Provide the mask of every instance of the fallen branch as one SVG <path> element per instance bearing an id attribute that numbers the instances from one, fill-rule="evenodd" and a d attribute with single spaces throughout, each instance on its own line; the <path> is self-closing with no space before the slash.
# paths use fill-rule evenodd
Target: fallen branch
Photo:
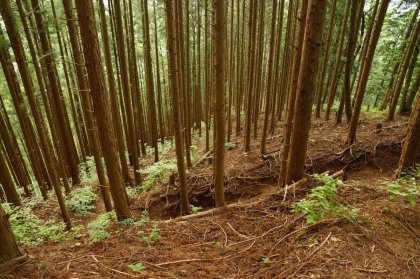
<path id="1" fill-rule="evenodd" d="M 370 270 L 361 268 L 357 268 L 357 267 L 354 269 L 362 272 L 377 273 L 385 273 L 389 271 L 387 270 Z"/>

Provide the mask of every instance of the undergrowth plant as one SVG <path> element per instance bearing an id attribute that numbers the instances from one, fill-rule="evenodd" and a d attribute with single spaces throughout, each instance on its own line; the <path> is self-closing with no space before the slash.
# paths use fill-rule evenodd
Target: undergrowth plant
<path id="1" fill-rule="evenodd" d="M 116 221 L 116 215 L 115 211 L 111 211 L 98 216 L 97 218 L 88 225 L 88 230 L 90 238 L 91 243 L 96 243 L 102 240 L 106 239 L 111 235 L 108 229 L 112 221 Z"/>
<path id="2" fill-rule="evenodd" d="M 293 212 L 302 213 L 306 213 L 306 219 L 308 223 L 315 223 L 323 219 L 328 215 L 334 215 L 348 220 L 352 222 L 356 222 L 357 215 L 359 210 L 356 208 L 349 208 L 339 203 L 336 196 L 339 188 L 344 185 L 340 180 L 334 179 L 328 176 L 314 174 L 312 177 L 316 180 L 322 183 L 322 185 L 313 188 L 307 198 L 301 200 L 292 204 Z"/>
<path id="3" fill-rule="evenodd" d="M 147 243 L 148 245 L 152 245 L 160 241 L 160 231 L 157 223 L 155 223 L 149 235 L 146 235 L 143 231 L 139 231 L 138 233 L 140 237 L 140 241 Z"/>
<path id="4" fill-rule="evenodd" d="M 67 206 L 70 211 L 76 216 L 82 217 L 91 215 L 96 208 L 94 203 L 99 200 L 98 194 L 94 193 L 92 187 L 88 186 L 83 186 L 73 190 L 67 199 Z"/>
<path id="5" fill-rule="evenodd" d="M 141 187 L 143 191 L 147 191 L 151 190 L 156 183 L 168 180 L 170 175 L 174 172 L 176 172 L 177 168 L 176 162 L 167 160 L 162 160 L 158 162 L 141 170 L 141 172 L 145 177 L 142 183 Z"/>
<path id="6" fill-rule="evenodd" d="M 386 186 L 385 190 L 390 194 L 390 199 L 394 200 L 398 197 L 402 197 L 408 202 L 412 205 L 416 205 L 418 200 L 420 199 L 420 163 L 416 167 L 404 172 L 400 178 L 394 181 L 386 182 Z"/>
<path id="7" fill-rule="evenodd" d="M 25 247 L 37 246 L 41 245 L 45 242 L 50 241 L 56 243 L 71 240 L 84 229 L 83 225 L 75 226 L 69 231 L 65 231 L 65 224 L 61 222 L 49 221 L 45 222 L 34 214 L 31 207 L 14 208 L 13 206 L 7 205 L 5 207 L 10 216 L 9 220 L 14 234 L 18 243 Z"/>
<path id="8" fill-rule="evenodd" d="M 85 158 L 85 162 L 80 163 L 79 166 L 79 175 L 83 185 L 83 183 L 95 182 L 99 179 L 97 174 L 95 161 L 93 156 L 88 156 Z"/>

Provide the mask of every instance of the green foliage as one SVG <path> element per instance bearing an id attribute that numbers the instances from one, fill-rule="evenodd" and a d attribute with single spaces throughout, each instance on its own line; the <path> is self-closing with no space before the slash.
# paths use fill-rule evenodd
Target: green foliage
<path id="1" fill-rule="evenodd" d="M 145 177 L 141 186 L 141 187 L 143 191 L 147 191 L 151 190 L 156 183 L 164 181 L 168 179 L 171 174 L 177 170 L 177 166 L 175 162 L 173 161 L 166 160 L 162 160 L 154 164 L 141 170 L 141 172 Z"/>
<path id="2" fill-rule="evenodd" d="M 190 208 L 192 213 L 196 213 L 200 211 L 201 209 L 202 211 L 202 207 L 199 206 L 197 207 L 191 204 L 190 203 Z"/>
<path id="3" fill-rule="evenodd" d="M 160 231 L 157 223 L 155 223 L 149 235 L 147 237 L 143 231 L 139 231 L 138 233 L 140 236 L 140 241 L 147 243 L 148 245 L 152 245 L 157 242 L 159 242 L 161 238 L 160 237 L 159 233 Z"/>
<path id="4" fill-rule="evenodd" d="M 143 211 L 141 220 L 137 221 L 131 218 L 126 219 L 117 223 L 121 224 L 119 225 L 127 226 L 132 225 L 136 227 L 139 227 L 144 225 L 149 222 L 150 218 L 148 213 L 147 211 Z"/>
<path id="5" fill-rule="evenodd" d="M 84 163 L 79 164 L 79 173 L 81 181 L 87 183 L 91 182 L 95 182 L 98 180 L 98 176 L 96 170 L 96 165 L 93 156 L 87 156 Z"/>
<path id="6" fill-rule="evenodd" d="M 264 257 L 260 260 L 265 264 L 270 264 L 271 262 L 269 258 L 270 257 Z"/>
<path id="7" fill-rule="evenodd" d="M 301 201 L 293 203 L 293 212 L 299 212 L 307 214 L 306 219 L 308 223 L 315 223 L 330 214 L 346 219 L 352 222 L 356 221 L 358 210 L 357 208 L 349 208 L 344 206 L 337 201 L 336 196 L 338 190 L 337 186 L 341 186 L 344 184 L 339 180 L 334 179 L 327 176 L 319 175 L 313 175 L 314 178 L 323 184 L 312 189 L 310 194 L 308 195 L 309 199 L 302 199 Z"/>
<path id="8" fill-rule="evenodd" d="M 237 147 L 237 143 L 235 142 L 226 142 L 225 145 L 225 149 L 230 150 L 231 150 Z"/>
<path id="9" fill-rule="evenodd" d="M 115 211 L 113 211 L 101 215 L 98 217 L 88 225 L 88 230 L 91 242 L 92 243 L 96 243 L 102 240 L 106 239 L 111 235 L 108 230 L 108 228 L 111 223 L 111 222 L 116 220 L 116 215 Z"/>
<path id="10" fill-rule="evenodd" d="M 28 207 L 16 208 L 7 205 L 7 212 L 12 212 L 9 219 L 13 231 L 17 241 L 21 245 L 25 247 L 38 246 L 47 241 L 51 241 L 55 243 L 71 240 L 85 228 L 81 225 L 73 228 L 69 231 L 65 231 L 65 223 L 57 223 L 53 221 L 44 222 L 32 212 L 32 208 Z"/>
<path id="11" fill-rule="evenodd" d="M 88 186 L 83 186 L 85 187 L 80 187 L 73 190 L 67 200 L 67 205 L 69 210 L 76 216 L 82 217 L 91 215 L 95 208 L 94 202 L 99 199 L 98 195 L 92 191 L 92 187 Z"/>
<path id="12" fill-rule="evenodd" d="M 134 272 L 138 272 L 142 270 L 146 269 L 146 268 L 142 262 L 136 262 L 138 263 L 130 264 L 127 266 Z"/>
<path id="13" fill-rule="evenodd" d="M 403 197 L 404 199 L 412 205 L 416 205 L 417 201 L 420 197 L 420 182 L 419 184 L 420 176 L 420 165 L 417 165 L 416 167 L 408 171 L 404 172 L 401 178 L 397 180 L 386 183 L 386 190 L 390 195 L 390 199 L 396 199 L 397 196 Z"/>

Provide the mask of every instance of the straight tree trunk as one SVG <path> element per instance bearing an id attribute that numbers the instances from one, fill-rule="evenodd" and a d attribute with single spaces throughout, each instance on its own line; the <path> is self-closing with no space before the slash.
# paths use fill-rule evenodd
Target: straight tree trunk
<path id="1" fill-rule="evenodd" d="M 282 158 L 280 164 L 280 170 L 278 184 L 279 186 L 283 186 L 286 181 L 287 164 L 287 160 L 290 153 L 291 139 L 293 124 L 294 112 L 296 103 L 296 99 L 298 87 L 298 82 L 300 71 L 300 67 L 302 56 L 302 50 L 303 46 L 306 27 L 306 21 L 308 9 L 307 1 L 302 2 L 299 18 L 299 27 L 297 35 L 295 41 L 295 48 L 294 55 L 292 63 L 292 83 L 290 87 L 288 106 L 286 120 L 286 124 L 284 129 L 283 150 Z"/>
<path id="2" fill-rule="evenodd" d="M 322 66 L 319 79 L 319 84 L 317 90 L 317 100 L 315 118 L 321 118 L 320 114 L 322 103 L 322 99 L 326 74 L 326 70 L 329 58 L 330 47 L 331 45 L 331 40 L 334 28 L 335 14 L 337 0 L 333 0 L 332 7 L 330 12 L 330 16 L 329 27 L 326 42 L 326 47 L 322 64 Z"/>
<path id="3" fill-rule="evenodd" d="M 127 69 L 126 52 L 124 46 L 124 38 L 122 20 L 121 9 L 120 4 L 120 0 L 113 0 L 113 5 L 115 16 L 116 37 L 117 44 L 120 69 L 122 84 L 122 90 L 125 106 L 125 113 L 128 129 L 128 134 L 126 134 L 128 148 L 131 159 L 132 157 L 134 176 L 135 174 L 134 185 L 136 186 L 141 183 L 141 179 L 139 171 L 139 159 L 137 139 L 134 121 L 133 106 L 131 95 L 130 87 L 128 78 L 129 76 Z M 108 172 L 108 176 L 110 175 Z M 85 58 L 86 60 L 86 53 Z"/>
<path id="4" fill-rule="evenodd" d="M 115 210 L 118 220 L 123 220 L 132 217 L 126 198 L 126 194 L 121 173 L 121 169 L 119 163 L 117 149 L 117 145 L 112 122 L 109 112 L 109 105 L 106 95 L 104 74 L 99 49 L 99 43 L 97 35 L 96 24 L 94 20 L 93 7 L 92 0 L 76 0 L 76 10 L 77 10 L 85 61 L 89 82 L 95 115 L 96 117 L 106 167 L 109 180 L 110 189 L 114 204 Z"/>
<path id="5" fill-rule="evenodd" d="M 412 58 L 415 49 L 417 45 L 420 32 L 420 19 L 419 19 L 414 30 L 411 38 L 410 43 L 405 54 L 401 69 L 396 86 L 394 92 L 392 100 L 387 117 L 387 121 L 391 121 L 394 120 L 395 113 L 399 98 L 405 79 L 406 74 L 409 68 L 410 62 Z"/>
<path id="6" fill-rule="evenodd" d="M 102 154 L 101 150 L 94 118 L 90 94 L 86 94 L 90 91 L 86 78 L 83 59 L 80 46 L 75 23 L 72 14 L 73 7 L 72 2 L 68 0 L 64 0 L 63 5 L 65 12 L 67 25 L 73 54 L 79 89 L 82 101 L 83 108 L 88 130 L 88 136 L 91 148 L 93 153 L 96 169 L 98 175 L 99 185 L 106 210 L 108 212 L 112 210 L 112 204 L 108 187 L 102 161 Z"/>
<path id="7" fill-rule="evenodd" d="M 7 165 L 6 158 L 2 151 L 0 149 L 0 183 L 4 190 L 7 200 L 8 203 L 11 203 L 16 206 L 21 206 L 22 204 L 14 182 L 8 167 Z"/>
<path id="8" fill-rule="evenodd" d="M 66 224 L 67 229 L 71 229 L 71 222 L 67 210 L 64 198 L 61 189 L 61 185 L 59 177 L 57 173 L 56 165 L 56 161 L 52 153 L 52 144 L 46 133 L 46 127 L 36 100 L 33 84 L 25 56 L 24 49 L 20 35 L 14 19 L 9 0 L 4 1 L 0 1 L 0 12 L 3 18 L 12 47 L 21 76 L 23 85 L 28 96 L 28 99 L 31 109 L 37 128 L 44 154 L 44 159 L 49 169 L 48 175 L 50 175 L 57 198 L 63 219 Z"/>
<path id="9" fill-rule="evenodd" d="M 150 38 L 149 29 L 149 17 L 147 0 L 142 0 L 143 8 L 143 22 L 144 30 L 143 34 L 145 50 L 144 48 L 144 54 L 146 73 L 146 86 L 147 96 L 149 123 L 149 127 L 151 134 L 151 144 L 155 150 L 154 152 L 155 162 L 159 161 L 157 131 L 157 120 L 156 113 L 155 96 L 152 65 L 151 50 Z"/>
<path id="10" fill-rule="evenodd" d="M 396 176 L 398 177 L 401 176 L 402 172 L 408 168 L 415 167 L 416 159 L 419 151 L 420 143 L 420 93 L 417 96 L 416 106 L 412 113 L 410 118 L 406 136 L 404 142 L 397 172 Z"/>
<path id="11" fill-rule="evenodd" d="M 339 109 L 337 113 L 336 124 L 341 124 L 342 118 L 342 113 L 345 105 L 346 110 L 346 114 L 347 122 L 350 122 L 351 118 L 351 76 L 353 64 L 354 54 L 356 45 L 357 35 L 357 16 L 360 3 L 360 0 L 353 0 L 351 5 L 350 28 L 348 37 L 348 41 L 346 53 L 346 59 L 345 70 L 344 83 L 343 87 L 342 96 Z"/>
<path id="12" fill-rule="evenodd" d="M 182 210 L 183 214 L 189 214 L 190 210 L 188 195 L 188 191 L 186 179 L 186 170 L 181 128 L 181 119 L 179 101 L 180 93 L 178 89 L 176 72 L 177 70 L 176 56 L 178 56 L 176 44 L 175 20 L 174 9 L 172 0 L 165 0 L 167 28 L 168 64 L 169 80 L 172 110 L 172 119 L 174 130 L 175 143 L 179 181 L 180 195 Z"/>
<path id="13" fill-rule="evenodd" d="M 267 137 L 270 112 L 272 108 L 273 94 L 273 81 L 274 75 L 273 77 L 274 59 L 274 51 L 276 32 L 277 8 L 277 0 L 272 0 L 272 10 L 271 29 L 270 42 L 268 64 L 268 70 L 267 77 L 266 92 L 265 107 L 263 128 L 260 147 L 260 153 L 262 154 L 266 153 L 266 141 Z"/>
<path id="14" fill-rule="evenodd" d="M 226 127 L 225 126 L 225 88 L 224 84 L 225 76 L 225 53 L 224 49 L 226 38 L 226 15 L 225 0 L 213 0 L 214 19 L 213 26 L 213 30 L 214 62 L 213 66 L 215 78 L 214 78 L 213 95 L 215 99 L 213 104 L 215 120 L 214 132 L 215 136 L 214 159 L 215 197 L 216 207 L 221 207 L 225 206 L 224 186 L 224 174 L 225 142 Z"/>
<path id="15" fill-rule="evenodd" d="M 297 84 L 297 91 L 296 102 L 294 110 L 294 118 L 290 143 L 291 143 L 289 156 L 288 157 L 286 177 L 286 183 L 288 184 L 301 178 L 304 168 L 307 144 L 310 125 L 311 114 L 313 93 L 315 90 L 315 83 L 319 58 L 319 53 L 322 36 L 327 4 L 327 0 L 309 0 L 306 21 L 306 25 L 298 83 Z"/>
<path id="16" fill-rule="evenodd" d="M 350 123 L 349 132 L 348 136 L 347 143 L 354 143 L 356 139 L 356 131 L 359 120 L 359 117 L 364 96 L 369 76 L 376 47 L 382 27 L 386 13 L 390 0 L 383 0 L 380 5 L 375 21 L 368 47 L 364 58 L 365 62 L 360 75 L 360 80 L 356 94 L 354 105 L 352 118 Z"/>
<path id="17" fill-rule="evenodd" d="M 63 147 L 69 164 L 70 176 L 71 174 L 73 184 L 80 184 L 79 170 L 78 169 L 79 159 L 70 126 L 67 112 L 62 101 L 62 93 L 57 75 L 57 70 L 55 64 L 54 55 L 52 55 L 51 45 L 50 45 L 46 27 L 41 12 L 40 4 L 38 0 L 31 0 L 32 6 L 34 12 L 38 33 L 45 62 L 45 69 L 46 69 L 53 99 L 54 104 L 57 114 L 58 120 L 57 118 L 59 128 L 62 135 Z"/>

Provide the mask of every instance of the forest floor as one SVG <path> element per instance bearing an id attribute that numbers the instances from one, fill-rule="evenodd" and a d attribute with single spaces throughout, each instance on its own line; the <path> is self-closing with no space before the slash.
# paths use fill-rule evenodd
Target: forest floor
<path id="1" fill-rule="evenodd" d="M 146 208 L 152 220 L 141 226 L 113 224 L 113 232 L 110 237 L 95 244 L 90 243 L 87 228 L 72 241 L 57 243 L 46 243 L 40 246 L 26 249 L 31 258 L 28 262 L 5 274 L 4 278 L 348 278 L 420 278 L 420 204 L 414 206 L 399 198 L 391 200 L 385 189 L 384 182 L 391 181 L 397 166 L 408 118 L 399 116 L 392 122 L 383 122 L 384 116 L 376 112 L 362 114 L 357 136 L 358 142 L 350 147 L 346 145 L 347 125 L 335 125 L 333 121 L 313 120 L 309 139 L 306 172 L 311 173 L 335 172 L 345 168 L 347 177 L 346 186 L 340 189 L 337 194 L 340 204 L 360 209 L 356 224 L 331 215 L 314 224 L 308 224 L 303 214 L 292 212 L 292 203 L 305 197 L 314 185 L 313 181 L 303 183 L 288 192 L 285 199 L 283 193 L 271 194 L 279 191 L 277 185 L 279 151 L 263 158 L 259 155 L 259 140 L 252 141 L 252 152 L 244 153 L 242 149 L 242 137 L 233 138 L 239 145 L 226 153 L 226 199 L 232 206 L 207 216 L 202 216 L 189 219 L 176 219 L 180 211 L 176 186 L 162 183 L 132 202 L 132 212 L 138 219 Z M 204 211 L 213 208 L 212 167 L 205 162 L 190 170 L 188 177 L 190 202 Z M 267 150 L 274 151 L 281 147 L 283 125 L 279 124 L 273 137 L 268 139 Z M 142 241 L 141 235 L 149 235 L 149 241 Z M 135 273 L 129 264 L 134 264 L 139 270 Z"/>

